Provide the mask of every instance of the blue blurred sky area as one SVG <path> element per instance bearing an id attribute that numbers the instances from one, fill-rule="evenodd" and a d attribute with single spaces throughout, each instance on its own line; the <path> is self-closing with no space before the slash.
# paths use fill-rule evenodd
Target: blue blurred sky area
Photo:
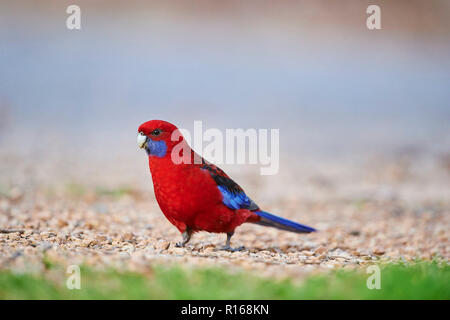
<path id="1" fill-rule="evenodd" d="M 164 119 L 191 129 L 195 120 L 204 120 L 206 127 L 231 128 L 280 128 L 281 139 L 290 147 L 281 150 L 312 149 L 340 150 L 351 147 L 373 148 L 419 144 L 428 148 L 447 148 L 450 144 L 450 7 L 448 1 L 355 1 L 226 1 L 222 2 L 202 1 L 76 1 L 82 11 L 82 30 L 68 30 L 65 26 L 67 1 L 0 1 L 0 107 L 8 122 L 2 134 L 33 131 L 36 135 L 61 134 L 75 141 L 108 144 L 113 136 L 116 141 L 127 141 L 141 122 L 156 118 Z M 369 4 L 379 4 L 382 11 L 382 30 L 371 31 L 366 28 L 366 9 Z M 3 139 L 3 144 L 13 140 Z"/>

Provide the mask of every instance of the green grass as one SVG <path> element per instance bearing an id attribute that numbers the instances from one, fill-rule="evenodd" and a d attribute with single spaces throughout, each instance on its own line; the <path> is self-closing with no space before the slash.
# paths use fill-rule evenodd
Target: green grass
<path id="1" fill-rule="evenodd" d="M 367 278 L 371 274 L 366 274 L 364 268 L 360 271 L 338 271 L 312 275 L 298 283 L 288 280 L 276 280 L 260 277 L 247 273 L 230 273 L 222 269 L 191 269 L 175 267 L 155 267 L 145 275 L 128 272 L 120 272 L 113 270 L 97 271 L 87 268 L 81 268 L 81 290 L 67 290 L 65 283 L 68 275 L 62 267 L 53 265 L 41 275 L 19 274 L 9 271 L 0 271 L 0 299 L 450 299 L 450 266 L 435 263 L 421 262 L 410 265 L 398 265 L 390 264 L 381 267 L 381 290 L 369 290 L 366 285 Z"/>
<path id="2" fill-rule="evenodd" d="M 100 187 L 96 187 L 95 189 L 95 193 L 97 196 L 104 197 L 109 197 L 117 199 L 121 198 L 123 196 L 128 195 L 132 195 L 135 191 L 131 188 L 127 187 L 111 188 Z"/>
<path id="3" fill-rule="evenodd" d="M 110 188 L 101 186 L 91 187 L 87 187 L 83 185 L 76 183 L 69 183 L 65 185 L 65 191 L 67 195 L 74 197 L 82 197 L 88 194 L 91 194 L 100 197 L 106 197 L 119 199 L 123 196 L 128 195 L 133 195 L 137 192 L 133 188 L 126 186 L 122 186 L 115 188 Z M 0 184 L 0 195 L 2 189 Z"/>

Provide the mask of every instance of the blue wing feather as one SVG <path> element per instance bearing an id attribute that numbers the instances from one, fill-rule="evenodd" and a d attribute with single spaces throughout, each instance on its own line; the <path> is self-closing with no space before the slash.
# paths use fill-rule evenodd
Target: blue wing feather
<path id="1" fill-rule="evenodd" d="M 204 160 L 200 168 L 208 171 L 216 183 L 218 188 L 223 196 L 222 202 L 232 210 L 245 209 L 251 210 L 261 218 L 259 221 L 253 222 L 260 225 L 267 226 L 298 233 L 307 233 L 316 231 L 314 228 L 283 218 L 261 210 L 259 208 L 245 193 L 243 189 L 222 171 L 221 169 L 214 165 L 209 163 Z"/>
<path id="2" fill-rule="evenodd" d="M 219 185 L 218 184 L 218 188 L 221 192 L 223 196 L 223 203 L 230 208 L 235 210 L 244 208 L 248 208 L 252 205 L 252 201 L 251 200 L 244 192 L 236 193 L 231 192 L 230 190 L 223 186 Z"/>
<path id="3" fill-rule="evenodd" d="M 216 183 L 219 189 L 223 196 L 223 203 L 228 207 L 235 210 L 241 209 L 258 210 L 259 208 L 245 193 L 243 189 L 235 182 L 229 177 L 225 173 L 225 172 L 216 166 L 207 162 L 204 159 L 201 168 L 208 171 Z"/>

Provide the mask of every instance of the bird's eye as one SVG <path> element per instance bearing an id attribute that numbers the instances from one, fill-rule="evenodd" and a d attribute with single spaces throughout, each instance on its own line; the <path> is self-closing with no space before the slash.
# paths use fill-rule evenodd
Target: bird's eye
<path id="1" fill-rule="evenodd" d="M 156 129 L 152 131 L 151 134 L 151 135 L 156 136 L 160 135 L 161 131 L 160 129 Z"/>

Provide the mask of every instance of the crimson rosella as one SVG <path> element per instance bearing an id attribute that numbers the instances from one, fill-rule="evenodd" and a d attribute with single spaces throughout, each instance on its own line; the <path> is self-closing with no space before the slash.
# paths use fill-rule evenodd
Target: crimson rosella
<path id="1" fill-rule="evenodd" d="M 228 234 L 224 249 L 233 251 L 230 245 L 231 238 L 234 233 L 235 228 L 246 222 L 267 226 L 298 233 L 309 233 L 315 231 L 313 228 L 282 218 L 261 210 L 256 203 L 247 196 L 242 188 L 217 166 L 206 161 L 193 151 L 179 132 L 176 126 L 168 122 L 160 120 L 151 120 L 139 126 L 137 140 L 139 147 L 144 149 L 147 153 L 157 202 L 166 217 L 182 234 L 183 240 L 176 245 L 181 248 L 188 243 L 193 233 L 203 231 Z M 188 161 L 174 161 L 172 156 L 173 150 L 175 156 L 186 156 L 185 152 L 189 152 Z"/>

